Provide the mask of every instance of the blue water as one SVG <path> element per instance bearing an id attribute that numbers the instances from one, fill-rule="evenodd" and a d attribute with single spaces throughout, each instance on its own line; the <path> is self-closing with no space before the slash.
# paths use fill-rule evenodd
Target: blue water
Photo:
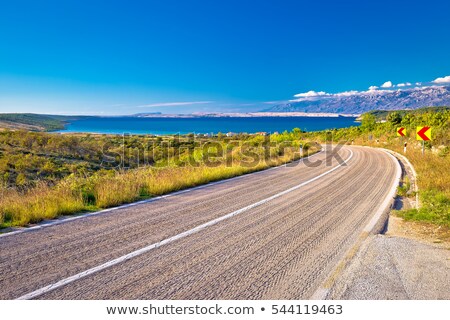
<path id="1" fill-rule="evenodd" d="M 251 133 L 263 131 L 268 132 L 291 130 L 295 127 L 305 131 L 314 131 L 359 125 L 353 117 L 263 117 L 239 118 L 157 118 L 119 117 L 87 117 L 72 121 L 67 125 L 66 129 L 58 132 L 81 132 L 96 133 L 119 134 L 127 133 L 134 134 L 148 134 L 163 135 L 167 134 L 208 133 L 246 132 Z"/>

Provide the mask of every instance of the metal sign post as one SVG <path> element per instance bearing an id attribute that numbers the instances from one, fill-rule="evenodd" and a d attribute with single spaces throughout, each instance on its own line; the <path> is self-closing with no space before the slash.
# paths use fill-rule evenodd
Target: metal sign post
<path id="1" fill-rule="evenodd" d="M 422 126 L 424 127 L 417 127 L 416 130 L 416 138 L 419 142 L 421 139 L 422 143 L 422 155 L 424 155 L 425 147 L 425 141 L 430 141 L 431 139 L 431 127 L 427 126 Z"/>
<path id="2" fill-rule="evenodd" d="M 407 142 L 406 141 L 406 128 L 402 127 L 398 127 L 396 133 L 399 138 L 400 136 L 400 141 L 403 141 L 404 143 L 404 153 L 406 153 Z"/>

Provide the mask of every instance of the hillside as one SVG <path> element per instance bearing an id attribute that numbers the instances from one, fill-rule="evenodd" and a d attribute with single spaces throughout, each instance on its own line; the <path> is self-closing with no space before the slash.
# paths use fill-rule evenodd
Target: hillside
<path id="1" fill-rule="evenodd" d="M 64 120 L 68 117 L 60 116 L 55 116 L 35 114 L 26 113 L 22 114 L 14 113 L 9 113 L 1 114 L 0 112 L 0 129 L 18 130 L 37 131 L 51 131 L 60 130 L 64 128 Z"/>
<path id="2" fill-rule="evenodd" d="M 380 110 L 373 110 L 366 113 L 374 115 L 377 120 L 379 121 L 388 120 L 388 115 L 391 114 L 390 118 L 393 114 L 397 115 L 401 118 L 404 118 L 406 114 L 407 115 L 411 116 L 418 115 L 422 115 L 428 113 L 443 113 L 448 112 L 450 111 L 450 107 L 446 106 L 441 106 L 443 107 L 427 107 L 418 109 L 410 110 L 398 110 L 394 111 Z"/>

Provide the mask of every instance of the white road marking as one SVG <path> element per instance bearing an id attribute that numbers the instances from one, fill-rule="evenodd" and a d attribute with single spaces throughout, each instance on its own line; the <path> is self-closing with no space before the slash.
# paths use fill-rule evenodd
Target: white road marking
<path id="1" fill-rule="evenodd" d="M 415 208 L 418 209 L 420 208 L 420 203 L 418 186 L 417 181 L 417 172 L 416 172 L 414 167 L 408 159 L 403 155 L 397 152 L 388 149 L 384 149 L 383 147 L 383 150 L 392 154 L 394 154 L 398 157 L 402 158 L 403 162 L 404 160 L 410 168 L 413 176 L 414 178 L 414 190 L 416 195 L 415 197 L 416 199 L 415 204 Z"/>
<path id="2" fill-rule="evenodd" d="M 397 159 L 393 155 L 388 152 L 383 150 L 394 162 L 396 165 L 396 170 L 394 183 L 393 183 L 389 192 L 383 202 L 379 207 L 377 211 L 369 222 L 365 227 L 363 231 L 368 233 L 372 231 L 382 216 L 387 210 L 391 209 L 395 197 L 397 192 L 397 188 L 400 182 L 402 171 L 399 163 Z"/>
<path id="3" fill-rule="evenodd" d="M 268 202 L 300 188 L 319 179 L 324 176 L 338 169 L 350 160 L 353 156 L 352 150 L 350 150 L 350 155 L 344 162 L 339 164 L 331 169 L 311 179 L 272 196 L 232 212 L 228 214 L 205 223 L 186 231 L 158 242 L 142 248 L 120 257 L 72 276 L 61 280 L 53 284 L 49 285 L 17 298 L 17 300 L 26 300 L 35 298 L 80 279 L 128 260 L 175 241 L 196 233 L 204 229 L 256 207 L 260 206 Z"/>
<path id="4" fill-rule="evenodd" d="M 356 247 L 359 251 L 359 248 L 365 239 L 367 239 L 369 235 L 373 230 L 383 215 L 386 211 L 392 208 L 397 190 L 401 178 L 402 170 L 398 161 L 391 153 L 384 149 L 378 148 L 386 153 L 394 162 L 396 166 L 395 180 L 390 189 L 386 197 L 372 218 L 367 224 L 364 228 L 357 242 Z M 331 289 L 324 286 L 325 283 L 329 282 L 330 279 L 330 275 L 335 273 L 335 270 L 332 270 L 330 274 L 320 287 L 314 292 L 310 299 L 311 300 L 326 300 L 329 293 Z M 355 246 L 348 250 L 350 251 L 345 254 L 343 259 L 349 255 L 349 252 L 355 250 Z"/>
<path id="5" fill-rule="evenodd" d="M 170 197 L 205 188 L 215 185 L 222 184 L 226 182 L 239 179 L 253 175 L 259 174 L 273 170 L 285 167 L 287 165 L 285 164 L 279 166 L 273 167 L 266 169 L 225 179 L 218 181 L 212 182 L 202 185 L 195 187 L 189 188 L 144 200 L 139 201 L 110 208 L 95 212 L 74 216 L 69 218 L 65 218 L 57 220 L 52 220 L 47 222 L 43 222 L 35 226 L 29 228 L 25 228 L 10 232 L 0 234 L 0 238 L 14 235 L 26 232 L 35 231 L 40 229 L 65 223 L 80 219 L 86 218 L 106 213 L 120 209 L 131 207 L 138 205 L 152 202 Z M 297 163 L 301 162 L 306 159 L 314 157 L 324 152 L 322 148 L 322 150 L 310 156 L 305 157 L 300 159 L 291 163 Z"/>

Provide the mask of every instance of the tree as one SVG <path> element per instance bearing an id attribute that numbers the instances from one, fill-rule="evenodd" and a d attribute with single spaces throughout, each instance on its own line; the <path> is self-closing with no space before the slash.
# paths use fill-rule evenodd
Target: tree
<path id="1" fill-rule="evenodd" d="M 376 122 L 376 116 L 370 113 L 366 113 L 362 115 L 362 122 L 361 127 L 363 131 L 367 132 L 371 131 L 375 128 Z"/>
<path id="2" fill-rule="evenodd" d="M 402 117 L 399 112 L 393 111 L 395 112 L 390 112 L 387 116 L 387 121 L 393 125 L 399 125 L 402 121 Z"/>
<path id="3" fill-rule="evenodd" d="M 302 131 L 298 128 L 294 128 L 292 131 L 293 135 L 295 136 L 293 137 L 299 138 L 301 135 Z"/>
<path id="4" fill-rule="evenodd" d="M 413 115 L 409 113 L 407 113 L 403 118 L 401 122 L 402 125 L 405 126 L 409 126 L 413 124 L 415 120 L 415 119 L 414 115 Z"/>

